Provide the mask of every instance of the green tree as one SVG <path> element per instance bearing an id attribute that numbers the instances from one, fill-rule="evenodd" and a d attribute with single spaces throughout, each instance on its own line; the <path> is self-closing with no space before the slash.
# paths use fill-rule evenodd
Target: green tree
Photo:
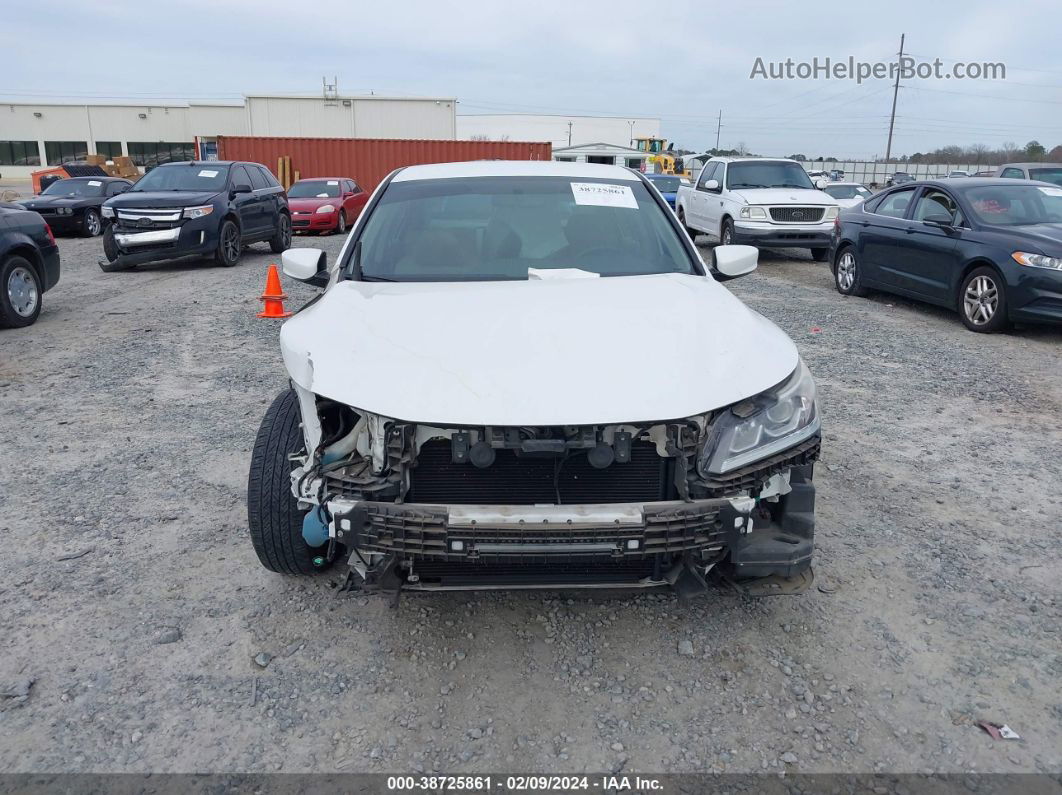
<path id="1" fill-rule="evenodd" d="M 1024 148 L 1024 153 L 1028 160 L 1035 161 L 1042 160 L 1046 152 L 1045 147 L 1035 140 L 1031 140 Z"/>

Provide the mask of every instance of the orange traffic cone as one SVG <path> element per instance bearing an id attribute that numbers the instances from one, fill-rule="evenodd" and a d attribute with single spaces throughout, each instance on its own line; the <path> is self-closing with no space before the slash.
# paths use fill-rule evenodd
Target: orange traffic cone
<path id="1" fill-rule="evenodd" d="M 293 315 L 289 312 L 285 312 L 283 302 L 286 297 L 282 290 L 278 271 L 275 264 L 270 264 L 268 272 L 265 290 L 261 297 L 264 303 L 263 311 L 257 314 L 258 318 L 287 318 Z"/>

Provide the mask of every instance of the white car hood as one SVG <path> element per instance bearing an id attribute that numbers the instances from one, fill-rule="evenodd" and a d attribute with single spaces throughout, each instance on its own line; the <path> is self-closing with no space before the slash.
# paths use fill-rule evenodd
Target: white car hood
<path id="1" fill-rule="evenodd" d="M 780 329 L 748 308 L 723 287 L 706 277 L 677 274 L 568 280 L 444 283 L 338 282 L 317 301 L 284 324 L 279 339 L 290 378 L 308 390 L 359 409 L 392 418 L 445 427 L 464 425 L 582 425 L 679 419 L 721 407 L 767 389 L 789 376 L 799 362 L 796 347 Z"/>
<path id="2" fill-rule="evenodd" d="M 760 189 L 740 189 L 734 192 L 749 204 L 764 205 L 824 205 L 831 206 L 837 204 L 836 200 L 824 192 L 816 189 L 766 188 Z"/>

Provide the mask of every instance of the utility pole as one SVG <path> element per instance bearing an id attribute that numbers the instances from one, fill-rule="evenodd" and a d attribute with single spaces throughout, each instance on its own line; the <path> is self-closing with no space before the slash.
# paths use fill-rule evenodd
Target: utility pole
<path id="1" fill-rule="evenodd" d="M 572 130 L 573 122 L 569 121 L 568 124 L 568 146 L 570 147 L 572 144 Z"/>
<path id="2" fill-rule="evenodd" d="M 635 122 L 633 121 L 628 121 L 630 128 L 630 146 L 633 147 L 634 140 L 633 135 L 633 130 Z"/>
<path id="3" fill-rule="evenodd" d="M 905 34 L 901 34 L 900 48 L 898 56 L 896 78 L 893 97 L 886 154 L 885 159 L 886 163 L 890 160 L 897 100 L 900 77 L 900 70 L 902 63 Z"/>
<path id="4" fill-rule="evenodd" d="M 718 115 L 717 127 L 716 148 L 718 151 L 720 143 L 721 121 L 721 108 Z"/>

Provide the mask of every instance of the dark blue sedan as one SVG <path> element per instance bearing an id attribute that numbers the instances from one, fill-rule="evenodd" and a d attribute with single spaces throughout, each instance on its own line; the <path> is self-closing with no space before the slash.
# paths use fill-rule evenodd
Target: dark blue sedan
<path id="1" fill-rule="evenodd" d="M 861 296 L 873 289 L 892 293 L 956 309 L 967 327 L 976 332 L 996 332 L 1012 321 L 1032 323 L 1062 323 L 1062 187 L 1048 183 L 996 178 L 913 182 L 887 189 L 856 207 L 842 211 L 835 224 L 830 259 L 837 289 L 841 294 Z"/>
<path id="2" fill-rule="evenodd" d="M 652 174 L 646 173 L 645 176 L 661 194 L 670 207 L 674 210 L 678 189 L 681 183 L 681 177 L 672 175 L 662 174 Z"/>

